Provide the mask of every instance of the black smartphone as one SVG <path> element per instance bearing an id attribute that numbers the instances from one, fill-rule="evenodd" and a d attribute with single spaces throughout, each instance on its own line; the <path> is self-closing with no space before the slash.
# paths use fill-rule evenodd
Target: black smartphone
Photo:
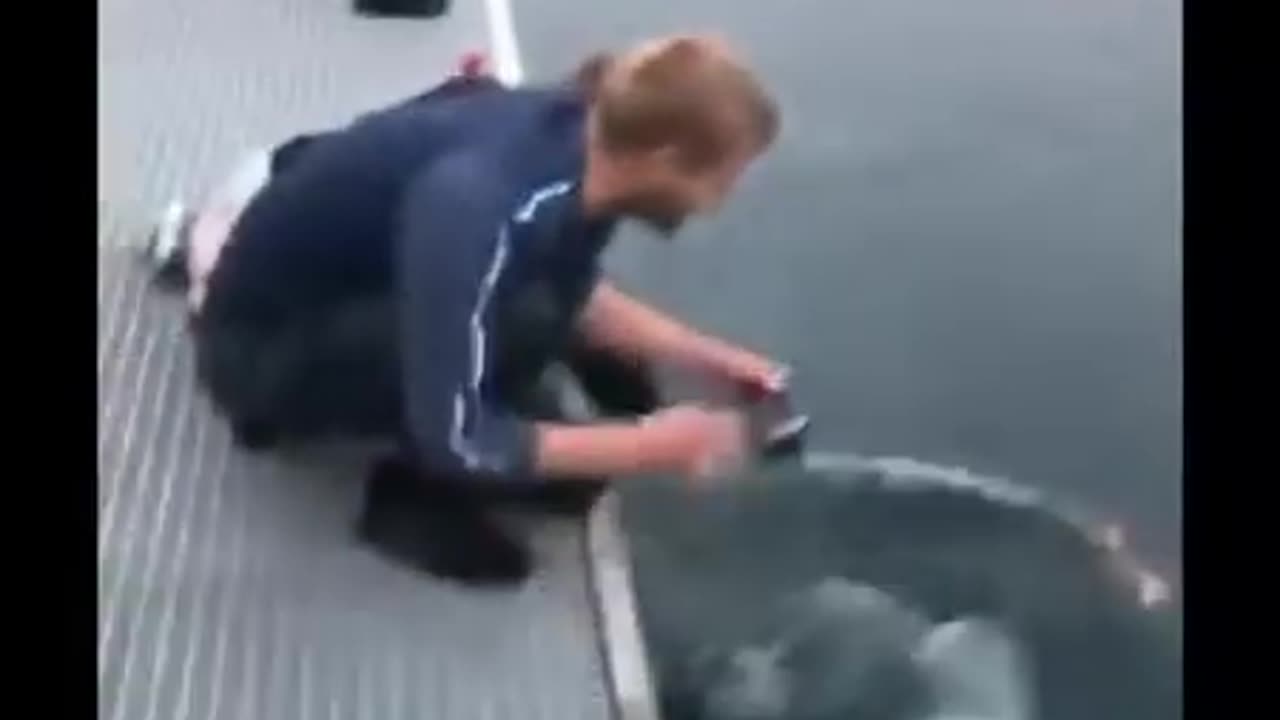
<path id="1" fill-rule="evenodd" d="M 810 418 L 794 410 L 789 393 L 785 391 L 772 392 L 753 390 L 744 393 L 744 408 L 748 415 L 752 438 L 758 453 L 763 457 L 772 458 L 798 454 L 803 448 L 803 442 L 810 425 Z"/>

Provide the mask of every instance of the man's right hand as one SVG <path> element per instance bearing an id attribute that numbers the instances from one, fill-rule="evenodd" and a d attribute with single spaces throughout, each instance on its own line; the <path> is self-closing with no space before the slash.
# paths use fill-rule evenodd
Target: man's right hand
<path id="1" fill-rule="evenodd" d="M 747 422 L 739 412 L 713 410 L 693 405 L 680 405 L 657 412 L 636 423 L 609 423 L 590 425 L 541 424 L 539 428 L 535 464 L 537 473 L 547 477 L 613 477 L 640 474 L 676 473 L 693 480 L 730 473 L 744 462 L 747 451 Z"/>
<path id="2" fill-rule="evenodd" d="M 641 429 L 647 437 L 645 443 L 654 460 L 673 472 L 691 479 L 704 479 L 729 473 L 741 467 L 745 460 L 747 449 L 747 428 L 745 419 L 741 413 L 727 410 L 714 410 L 695 405 L 679 405 L 655 413 L 641 422 Z"/>

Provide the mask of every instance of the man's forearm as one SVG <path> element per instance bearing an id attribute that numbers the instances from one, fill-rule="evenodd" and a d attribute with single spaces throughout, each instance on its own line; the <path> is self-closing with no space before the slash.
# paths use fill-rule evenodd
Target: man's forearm
<path id="1" fill-rule="evenodd" d="M 535 469 L 539 476 L 555 478 L 595 478 L 661 472 L 669 469 L 669 463 L 662 461 L 644 428 L 637 424 L 621 423 L 604 423 L 588 425 L 574 425 L 550 423 L 538 423 L 536 432 Z"/>
<path id="2" fill-rule="evenodd" d="M 672 363 L 688 367 L 695 367 L 705 364 L 706 360 L 733 349 L 728 344 L 690 328 L 667 314 L 629 296 L 606 282 L 601 282 L 592 293 L 580 320 L 580 327 L 589 344 L 640 360 Z"/>

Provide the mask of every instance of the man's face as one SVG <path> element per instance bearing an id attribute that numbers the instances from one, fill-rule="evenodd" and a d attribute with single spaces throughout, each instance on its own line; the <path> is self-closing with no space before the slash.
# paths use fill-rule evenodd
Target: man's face
<path id="1" fill-rule="evenodd" d="M 645 223 L 664 236 L 670 237 L 679 229 L 688 216 L 712 212 L 723 203 L 755 154 L 754 150 L 742 148 L 719 163 L 699 169 L 690 169 L 681 163 L 677 153 L 671 149 L 657 151 L 636 160 L 629 175 L 632 180 L 631 186 L 617 202 L 617 212 Z"/>

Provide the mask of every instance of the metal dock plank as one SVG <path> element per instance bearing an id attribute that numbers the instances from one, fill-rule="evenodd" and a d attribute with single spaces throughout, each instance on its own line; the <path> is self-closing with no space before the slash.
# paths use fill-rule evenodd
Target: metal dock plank
<path id="1" fill-rule="evenodd" d="M 193 0 L 104 0 L 100 3 L 99 220 L 99 717 L 108 720 L 279 718 L 598 720 L 611 716 L 592 611 L 581 526 L 548 523 L 535 529 L 540 572 L 524 589 L 478 594 L 405 573 L 353 544 L 349 530 L 359 493 L 359 465 L 244 455 L 233 448 L 226 428 L 194 388 L 191 351 L 184 335 L 181 302 L 152 293 L 127 248 L 144 234 L 147 219 L 174 193 L 198 190 L 244 147 L 336 121 L 434 83 L 462 50 L 484 45 L 480 4 L 462 3 L 443 21 L 368 21 L 351 15 L 346 0 L 240 0 L 211 4 Z"/>

